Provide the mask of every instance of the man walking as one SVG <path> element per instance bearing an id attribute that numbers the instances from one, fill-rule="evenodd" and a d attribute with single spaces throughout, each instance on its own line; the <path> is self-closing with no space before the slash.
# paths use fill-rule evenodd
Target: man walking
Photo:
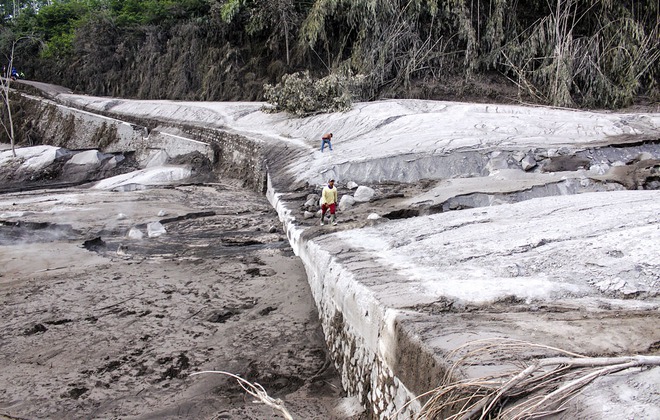
<path id="1" fill-rule="evenodd" d="M 325 215 L 328 210 L 330 211 L 332 225 L 337 225 L 336 218 L 336 208 L 338 200 L 338 193 L 336 187 L 334 186 L 335 180 L 332 178 L 324 188 L 321 195 L 321 212 L 322 212 L 320 225 L 324 225 L 325 219 Z"/>
<path id="2" fill-rule="evenodd" d="M 321 152 L 323 152 L 326 144 L 329 146 L 329 150 L 331 151 L 333 150 L 332 147 L 331 140 L 333 136 L 333 134 L 332 133 L 328 133 L 324 135 L 323 134 L 322 139 Z"/>

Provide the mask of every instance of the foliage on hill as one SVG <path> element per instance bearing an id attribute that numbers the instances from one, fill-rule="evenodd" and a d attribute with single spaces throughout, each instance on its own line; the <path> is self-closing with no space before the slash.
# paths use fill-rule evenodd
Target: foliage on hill
<path id="1" fill-rule="evenodd" d="M 559 106 L 614 108 L 626 106 L 641 94 L 656 101 L 660 98 L 660 4 L 655 0 L 441 0 L 14 0 L 1 0 L 0 17 L 3 21 L 0 49 L 4 54 L 14 39 L 29 34 L 32 41 L 18 43 L 14 62 L 31 78 L 64 85 L 77 91 L 99 95 L 196 100 L 262 100 L 265 94 L 281 106 L 286 84 L 309 76 L 308 87 L 331 75 L 337 80 L 347 74 L 358 75 L 350 93 L 360 100 L 394 97 L 447 98 L 458 92 L 488 93 L 477 89 L 482 81 L 498 75 L 516 90 L 516 99 Z M 339 102 L 346 100 L 347 91 L 340 89 L 336 93 Z"/>

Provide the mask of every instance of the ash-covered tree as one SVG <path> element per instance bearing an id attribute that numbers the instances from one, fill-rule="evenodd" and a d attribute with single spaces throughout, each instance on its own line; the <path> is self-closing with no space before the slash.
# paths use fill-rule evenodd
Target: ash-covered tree
<path id="1" fill-rule="evenodd" d="M 629 105 L 635 96 L 643 92 L 658 92 L 658 79 L 660 75 L 660 37 L 659 26 L 660 1 L 572 0 L 553 0 L 549 1 L 534 1 L 524 4 L 520 3 L 514 9 L 504 8 L 499 19 L 499 26 L 507 29 L 501 32 L 501 37 L 495 40 L 489 52 L 494 67 L 510 77 L 521 91 L 535 98 L 540 102 L 558 106 L 606 107 L 615 108 Z"/>
<path id="2" fill-rule="evenodd" d="M 0 28 L 0 54 L 2 57 L 2 73 L 0 79 L 0 97 L 2 102 L 0 105 L 0 125 L 2 125 L 3 131 L 10 143 L 13 155 L 16 156 L 15 147 L 15 134 L 11 100 L 11 84 L 14 78 L 15 59 L 17 54 L 17 47 L 23 43 L 38 40 L 34 35 L 21 33 L 15 29 L 17 25 L 13 24 L 27 14 L 33 14 L 35 9 L 44 3 L 43 1 L 3 1 L 0 5 L 0 13 L 2 14 L 3 24 Z"/>
<path id="3" fill-rule="evenodd" d="M 287 68 L 291 63 L 292 46 L 307 2 L 291 0 L 228 0 L 226 1 L 216 2 L 221 18 L 228 23 L 238 19 L 243 23 L 245 30 L 248 35 L 267 40 L 266 44 L 271 51 L 284 55 Z"/>

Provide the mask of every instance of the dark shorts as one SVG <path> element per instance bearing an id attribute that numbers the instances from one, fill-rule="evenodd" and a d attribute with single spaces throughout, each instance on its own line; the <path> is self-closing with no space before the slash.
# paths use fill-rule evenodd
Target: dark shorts
<path id="1" fill-rule="evenodd" d="M 321 207 L 322 213 L 325 213 L 328 209 L 330 210 L 330 214 L 335 214 L 336 210 L 336 203 L 331 203 L 333 204 L 323 204 Z"/>

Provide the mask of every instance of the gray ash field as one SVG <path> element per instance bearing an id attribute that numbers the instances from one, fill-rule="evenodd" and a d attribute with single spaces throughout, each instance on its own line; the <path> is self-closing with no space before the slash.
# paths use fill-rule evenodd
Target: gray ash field
<path id="1" fill-rule="evenodd" d="M 264 386 L 270 396 L 281 399 L 295 418 L 340 418 L 333 410 L 342 399 L 341 386 L 329 360 L 302 264 L 292 253 L 275 214 L 264 197 L 223 182 L 209 185 L 179 185 L 125 192 L 74 188 L 3 193 L 0 197 L 0 337 L 0 383 L 0 418 L 209 418 L 267 419 L 281 417 L 273 409 L 253 402 L 232 378 L 217 374 L 189 375 L 206 369 L 227 371 Z M 159 221 L 167 233 L 149 238 L 146 226 Z M 128 236 L 133 228 L 143 233 L 142 239 Z"/>

